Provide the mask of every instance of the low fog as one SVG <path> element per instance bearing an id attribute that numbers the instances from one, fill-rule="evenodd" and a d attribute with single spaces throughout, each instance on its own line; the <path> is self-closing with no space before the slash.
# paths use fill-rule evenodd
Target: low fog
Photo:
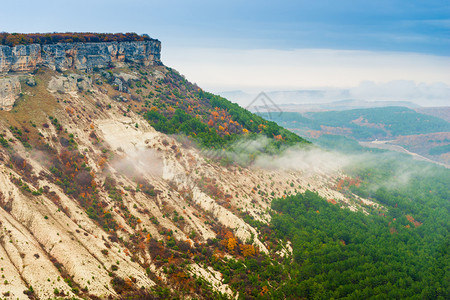
<path id="1" fill-rule="evenodd" d="M 266 94 L 272 101 L 281 107 L 288 104 L 293 105 L 303 105 L 307 104 L 312 105 L 327 104 L 347 100 L 353 100 L 355 105 L 363 107 L 375 107 L 393 104 L 387 102 L 395 102 L 394 105 L 400 105 L 409 107 L 420 106 L 428 107 L 439 106 L 448 106 L 450 98 L 450 85 L 443 82 L 426 83 L 409 80 L 397 80 L 384 82 L 363 81 L 356 85 L 345 88 L 319 87 L 312 89 L 300 89 L 273 91 L 267 91 Z M 257 97 L 258 93 L 240 91 L 224 91 L 219 93 L 224 97 L 245 107 Z"/>
<path id="2" fill-rule="evenodd" d="M 164 166 L 163 159 L 160 154 L 156 151 L 152 149 L 136 149 L 134 150 L 129 150 L 125 153 L 121 152 L 112 160 L 112 164 L 113 168 L 120 172 L 129 177 L 139 177 L 144 174 L 161 177 L 163 174 L 163 168 Z"/>

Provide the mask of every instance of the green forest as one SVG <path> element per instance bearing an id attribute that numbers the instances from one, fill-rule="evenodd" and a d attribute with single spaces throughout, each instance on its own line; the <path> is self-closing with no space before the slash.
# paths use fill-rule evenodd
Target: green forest
<path id="1" fill-rule="evenodd" d="M 450 180 L 450 170 L 412 161 L 408 158 L 393 157 L 383 154 L 374 156 L 377 160 L 377 164 L 366 164 L 349 171 L 361 180 L 361 184 L 348 187 L 348 192 L 352 192 L 382 204 L 385 209 L 380 210 L 372 209 L 369 215 L 340 208 L 310 191 L 300 194 L 274 200 L 271 207 L 275 210 L 271 225 L 281 239 L 290 240 L 292 244 L 294 257 L 292 264 L 285 265 L 291 277 L 272 293 L 274 297 L 321 299 L 341 298 L 362 299 L 374 298 L 387 299 L 448 299 L 450 295 L 450 278 L 449 241 L 448 236 L 449 226 L 450 192 L 447 185 Z M 409 177 L 407 183 L 400 177 L 407 172 Z"/>

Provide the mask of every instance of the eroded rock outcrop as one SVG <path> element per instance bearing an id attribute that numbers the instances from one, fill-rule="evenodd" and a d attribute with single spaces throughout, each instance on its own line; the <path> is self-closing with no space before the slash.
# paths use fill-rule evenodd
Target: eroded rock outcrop
<path id="1" fill-rule="evenodd" d="M 65 70 L 69 69 L 90 70 L 97 68 L 105 68 L 113 64 L 126 62 L 139 63 L 145 65 L 161 65 L 160 59 L 161 43 L 157 40 L 150 41 L 122 42 L 90 43 L 63 43 L 47 45 L 32 44 L 30 45 L 19 45 L 14 47 L 4 46 L 0 46 L 0 73 L 15 72 L 29 72 L 33 71 L 40 66 L 45 66 L 55 70 Z"/>
<path id="2" fill-rule="evenodd" d="M 60 76 L 52 77 L 49 83 L 48 87 L 49 91 L 53 92 L 68 93 L 91 89 L 92 85 L 92 80 L 88 76 L 84 76 L 76 74 L 71 74 L 68 76 Z"/>
<path id="3" fill-rule="evenodd" d="M 0 78 L 0 110 L 11 110 L 13 106 L 15 101 L 19 96 L 21 92 L 21 85 L 18 77 L 12 76 L 14 77 Z"/>

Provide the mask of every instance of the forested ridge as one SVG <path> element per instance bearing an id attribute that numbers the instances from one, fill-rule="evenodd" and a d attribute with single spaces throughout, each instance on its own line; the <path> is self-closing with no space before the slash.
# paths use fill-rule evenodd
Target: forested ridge
<path id="1" fill-rule="evenodd" d="M 297 144 L 309 144 L 309 142 L 274 122 L 263 118 L 222 97 L 204 91 L 191 83 L 174 70 L 170 69 L 164 79 L 159 82 L 154 91 L 145 96 L 144 107 L 140 112 L 156 130 L 169 134 L 183 134 L 197 141 L 201 147 L 218 150 L 230 148 L 237 142 L 253 141 L 263 136 L 269 141 L 260 151 L 267 153 L 277 153 L 285 147 Z M 258 153 L 249 153 L 253 157 Z"/>

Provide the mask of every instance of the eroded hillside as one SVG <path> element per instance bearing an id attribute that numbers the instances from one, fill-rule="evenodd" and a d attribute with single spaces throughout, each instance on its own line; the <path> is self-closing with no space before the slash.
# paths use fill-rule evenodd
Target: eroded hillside
<path id="1" fill-rule="evenodd" d="M 1 295 L 8 299 L 68 297 L 106 298 L 112 296 L 150 293 L 165 298 L 168 294 L 206 298 L 238 295 L 233 280 L 217 270 L 216 265 L 233 259 L 237 261 L 250 257 L 260 261 L 270 258 L 274 261 L 290 252 L 289 245 L 271 238 L 270 230 L 262 232 L 255 224 L 266 223 L 270 220 L 270 202 L 275 197 L 281 197 L 310 189 L 337 205 L 375 212 L 381 208 L 342 189 L 338 181 L 345 176 L 336 168 L 310 168 L 306 165 L 283 167 L 275 165 L 233 163 L 232 158 L 203 147 L 208 144 L 217 149 L 253 135 L 262 135 L 271 140 L 262 147 L 268 154 L 281 149 L 281 144 L 290 145 L 303 142 L 300 138 L 256 116 L 238 111 L 232 104 L 204 92 L 188 82 L 172 69 L 160 66 L 138 68 L 126 65 L 120 68 L 89 73 L 67 71 L 60 73 L 42 68 L 32 75 L 8 75 L 21 83 L 20 94 L 7 96 L 19 98 L 10 112 L 0 111 L 0 235 Z M 258 141 L 252 137 L 249 143 Z"/>

